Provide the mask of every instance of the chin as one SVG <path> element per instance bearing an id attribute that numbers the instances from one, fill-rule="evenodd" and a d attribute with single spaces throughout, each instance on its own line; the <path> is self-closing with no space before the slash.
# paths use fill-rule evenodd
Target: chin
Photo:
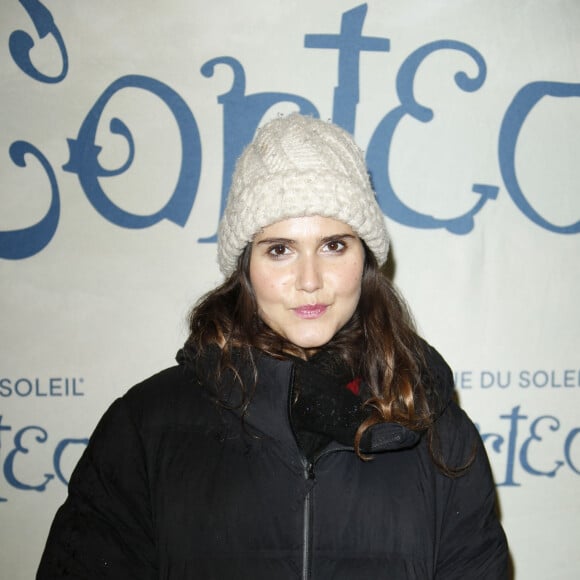
<path id="1" fill-rule="evenodd" d="M 333 338 L 334 334 L 310 334 L 306 335 L 291 335 L 286 337 L 291 343 L 301 348 L 308 349 L 312 349 L 319 348 L 323 346 L 327 343 Z"/>

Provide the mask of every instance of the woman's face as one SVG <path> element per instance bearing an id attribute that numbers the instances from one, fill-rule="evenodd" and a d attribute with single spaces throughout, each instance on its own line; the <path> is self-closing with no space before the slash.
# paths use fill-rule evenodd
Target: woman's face
<path id="1" fill-rule="evenodd" d="M 268 226 L 256 234 L 252 244 L 250 263 L 250 279 L 256 298 L 260 317 L 272 329 L 292 343 L 303 348 L 314 348 L 324 345 L 346 324 L 356 310 L 359 301 L 364 263 L 364 249 L 361 241 L 349 226 L 335 219 L 317 216 L 287 219 Z"/>

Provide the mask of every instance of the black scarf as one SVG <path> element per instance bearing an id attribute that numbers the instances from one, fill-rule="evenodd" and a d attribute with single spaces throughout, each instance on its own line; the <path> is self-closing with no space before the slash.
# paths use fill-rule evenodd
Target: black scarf
<path id="1" fill-rule="evenodd" d="M 343 361 L 333 354 L 324 351 L 320 351 L 307 361 L 295 359 L 293 388 L 292 393 L 291 419 L 297 439 L 307 458 L 311 461 L 329 442 L 334 441 L 352 447 L 357 429 L 370 413 L 362 405 L 361 392 L 364 388 L 364 384 Z"/>

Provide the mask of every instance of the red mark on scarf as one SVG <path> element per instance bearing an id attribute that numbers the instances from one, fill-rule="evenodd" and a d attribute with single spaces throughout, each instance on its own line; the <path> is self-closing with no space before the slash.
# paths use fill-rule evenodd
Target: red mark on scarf
<path id="1" fill-rule="evenodd" d="M 360 391 L 360 387 L 361 379 L 359 376 L 351 381 L 346 385 L 346 388 L 356 395 L 359 395 Z"/>

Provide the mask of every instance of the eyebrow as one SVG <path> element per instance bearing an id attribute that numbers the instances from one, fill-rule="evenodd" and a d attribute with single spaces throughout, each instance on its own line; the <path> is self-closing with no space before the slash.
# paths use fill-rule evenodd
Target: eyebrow
<path id="1" fill-rule="evenodd" d="M 285 244 L 292 245 L 296 243 L 296 240 L 288 238 L 266 238 L 255 243 L 258 245 Z M 345 239 L 343 238 L 354 239 L 358 238 L 355 235 L 347 233 L 339 233 L 324 237 L 317 239 L 318 243 L 325 243 L 339 239 Z"/>

